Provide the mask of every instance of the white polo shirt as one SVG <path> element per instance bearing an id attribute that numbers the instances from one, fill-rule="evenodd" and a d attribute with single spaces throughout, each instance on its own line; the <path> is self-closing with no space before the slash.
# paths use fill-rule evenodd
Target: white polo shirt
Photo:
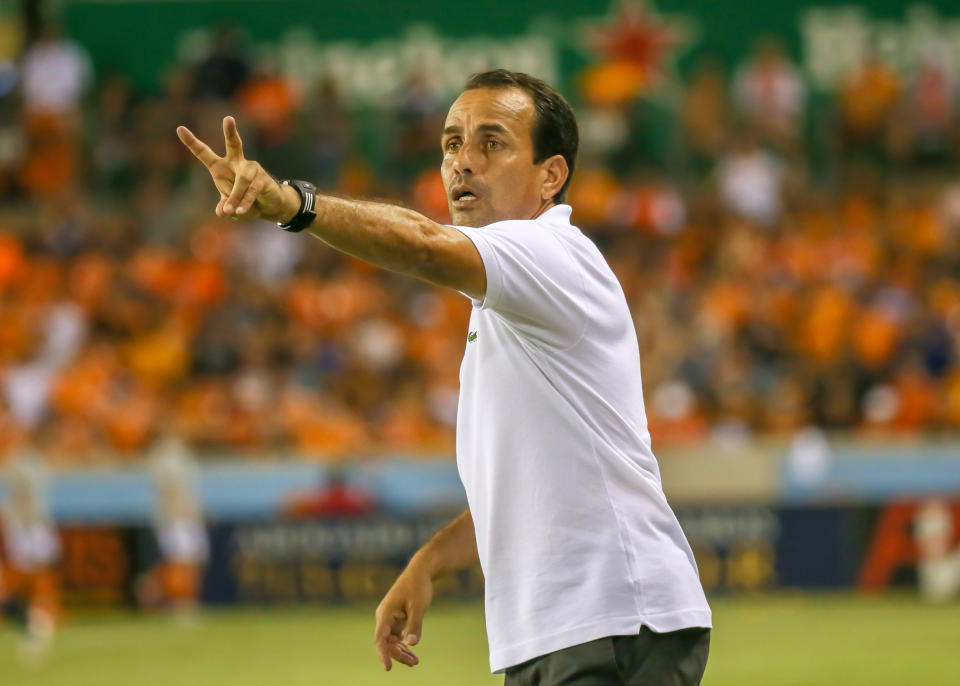
<path id="1" fill-rule="evenodd" d="M 711 612 L 702 590 L 692 552 L 662 490 L 657 462 L 652 452 L 642 396 L 639 350 L 632 318 L 619 283 L 594 243 L 570 223 L 571 207 L 558 204 L 534 220 L 501 221 L 481 228 L 456 227 L 475 243 L 486 269 L 486 298 L 474 301 L 460 375 L 461 386 L 457 424 L 457 461 L 474 522 L 480 560 L 485 577 L 485 606 L 491 668 L 494 673 L 543 654 L 606 636 L 636 634 L 644 624 L 656 632 L 711 626 Z"/>

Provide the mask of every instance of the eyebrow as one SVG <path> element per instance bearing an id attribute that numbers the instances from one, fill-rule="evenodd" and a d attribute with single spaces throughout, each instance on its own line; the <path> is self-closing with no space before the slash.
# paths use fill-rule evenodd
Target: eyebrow
<path id="1" fill-rule="evenodd" d="M 494 123 L 479 124 L 475 129 L 480 132 L 508 133 L 508 130 L 503 125 Z M 449 126 L 444 128 L 443 135 L 461 134 L 463 130 L 461 126 Z"/>

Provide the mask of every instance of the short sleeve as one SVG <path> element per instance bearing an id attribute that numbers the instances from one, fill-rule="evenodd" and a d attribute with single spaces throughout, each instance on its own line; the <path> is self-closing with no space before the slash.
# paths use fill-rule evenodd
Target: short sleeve
<path id="1" fill-rule="evenodd" d="M 545 344 L 557 347 L 568 347 L 577 341 L 583 332 L 586 320 L 584 308 L 583 276 L 569 249 L 549 225 L 530 220 L 498 222 L 481 228 L 454 226 L 474 243 L 484 264 L 486 275 L 486 293 L 483 299 L 473 299 L 474 307 L 495 312 L 520 333 Z"/>

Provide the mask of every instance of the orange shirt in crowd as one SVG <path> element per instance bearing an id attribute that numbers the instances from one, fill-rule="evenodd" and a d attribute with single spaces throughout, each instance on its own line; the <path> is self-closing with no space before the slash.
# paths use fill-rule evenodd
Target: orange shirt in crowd
<path id="1" fill-rule="evenodd" d="M 898 409 L 893 422 L 894 428 L 906 432 L 916 433 L 927 427 L 936 416 L 938 409 L 937 387 L 926 373 L 919 369 L 908 368 L 898 374 L 894 384 L 898 399 Z"/>
<path id="2" fill-rule="evenodd" d="M 283 424 L 292 437 L 294 448 L 297 454 L 307 459 L 335 462 L 350 456 L 365 452 L 372 446 L 372 438 L 367 424 L 359 417 L 340 404 L 305 391 L 289 391 L 284 396 L 280 410 Z"/>
<path id="3" fill-rule="evenodd" d="M 901 88 L 900 81 L 896 72 L 880 61 L 872 60 L 851 75 L 841 86 L 840 100 L 845 124 L 853 131 L 859 133 L 867 133 L 877 131 L 886 121 L 897 101 Z"/>
<path id="4" fill-rule="evenodd" d="M 808 303 L 808 309 L 800 324 L 798 347 L 816 361 L 825 363 L 834 362 L 840 358 L 848 342 L 850 321 L 856 307 L 849 295 L 836 286 L 825 284 L 815 290 Z"/>
<path id="5" fill-rule="evenodd" d="M 852 332 L 852 346 L 856 357 L 870 369 L 878 369 L 892 360 L 900 340 L 902 332 L 899 324 L 893 318 L 874 308 L 864 308 L 859 311 L 854 320 Z"/>
<path id="6" fill-rule="evenodd" d="M 268 76 L 264 75 L 253 79 L 243 86 L 236 97 L 237 103 L 241 109 L 244 122 L 248 121 L 257 126 L 270 141 L 284 141 L 289 133 L 293 118 L 300 101 L 299 94 L 291 81 L 279 76 Z"/>
<path id="7" fill-rule="evenodd" d="M 957 369 L 948 375 L 944 382 L 943 401 L 943 420 L 950 426 L 955 428 L 960 426 L 960 369 Z"/>
<path id="8" fill-rule="evenodd" d="M 0 232 L 0 292 L 5 291 L 17 282 L 26 267 L 26 259 L 20 241 L 10 233 Z"/>
<path id="9" fill-rule="evenodd" d="M 55 113 L 41 112 L 34 112 L 27 115 L 24 122 L 27 138 L 27 152 L 20 169 L 19 178 L 21 184 L 31 195 L 51 197 L 62 193 L 76 181 L 79 165 L 78 141 L 72 134 L 71 128 L 63 118 Z"/>

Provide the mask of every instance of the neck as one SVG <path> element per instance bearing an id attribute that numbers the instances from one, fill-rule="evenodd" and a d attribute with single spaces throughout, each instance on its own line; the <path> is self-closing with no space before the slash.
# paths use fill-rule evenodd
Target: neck
<path id="1" fill-rule="evenodd" d="M 545 212 L 559 204 L 552 199 L 545 199 L 530 219 L 534 219 L 540 216 Z"/>

